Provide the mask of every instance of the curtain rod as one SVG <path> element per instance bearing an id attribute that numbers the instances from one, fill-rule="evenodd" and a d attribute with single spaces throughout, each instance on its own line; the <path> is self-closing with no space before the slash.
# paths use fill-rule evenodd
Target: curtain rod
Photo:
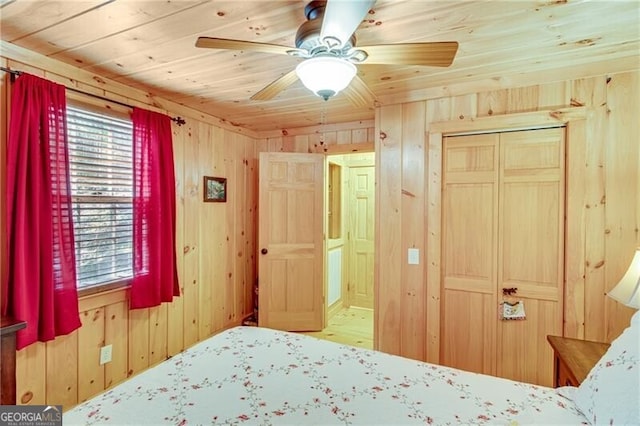
<path id="1" fill-rule="evenodd" d="M 74 88 L 65 86 L 66 90 L 69 90 L 81 94 L 119 105 L 129 108 L 134 108 L 133 106 L 120 101 L 112 100 L 106 97 L 87 92 Z M 11 76 L 11 82 L 15 81 L 16 77 L 21 75 L 23 73 L 22 71 L 12 70 L 8 68 L 4 67 L 0 67 L 0 71 L 8 72 Z M 176 117 L 170 117 L 172 121 L 173 121 L 179 126 L 187 123 L 184 118 L 178 116 Z"/>

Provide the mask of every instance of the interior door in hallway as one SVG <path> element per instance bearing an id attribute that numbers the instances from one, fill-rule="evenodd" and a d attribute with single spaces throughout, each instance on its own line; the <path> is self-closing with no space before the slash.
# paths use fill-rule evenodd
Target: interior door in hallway
<path id="1" fill-rule="evenodd" d="M 307 331 L 322 330 L 324 322 L 324 156 L 320 154 L 260 153 L 259 210 L 259 326 L 292 331 Z"/>
<path id="2" fill-rule="evenodd" d="M 350 305 L 365 308 L 373 309 L 374 294 L 374 217 L 375 205 L 374 201 L 375 185 L 375 167 L 371 166 L 349 167 L 349 246 L 350 246 L 348 263 L 349 273 L 349 279 L 348 284 Z"/>

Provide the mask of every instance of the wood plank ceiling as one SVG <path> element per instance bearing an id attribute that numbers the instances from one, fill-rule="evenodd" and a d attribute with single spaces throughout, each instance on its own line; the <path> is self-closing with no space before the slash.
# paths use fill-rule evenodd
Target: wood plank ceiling
<path id="1" fill-rule="evenodd" d="M 332 123 L 373 119 L 374 105 L 355 109 L 342 93 L 325 103 L 297 82 L 270 101 L 250 101 L 250 96 L 272 81 L 293 69 L 300 59 L 261 53 L 199 49 L 193 46 L 198 35 L 281 44 L 293 46 L 296 30 L 304 20 L 304 1 L 184 0 L 180 1 L 114 0 L 2 0 L 0 11 L 1 39 L 14 44 L 228 120 L 237 125 L 258 131 Z M 446 94 L 449 87 L 481 83 L 488 87 L 523 81 L 523 76 L 544 73 L 563 79 L 563 73 L 580 68 L 614 72 L 638 68 L 640 45 L 640 3 L 636 0 L 611 1 L 523 0 L 499 1 L 379 0 L 356 32 L 359 45 L 456 40 L 460 45 L 457 57 L 449 68 L 379 65 L 359 65 L 359 75 L 382 103 L 410 99 L 405 93 L 429 89 Z"/>

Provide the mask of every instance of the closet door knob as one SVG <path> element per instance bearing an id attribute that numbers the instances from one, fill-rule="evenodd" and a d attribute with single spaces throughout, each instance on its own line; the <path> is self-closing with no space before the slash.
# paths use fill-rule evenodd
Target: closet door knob
<path id="1" fill-rule="evenodd" d="M 266 255 L 268 252 L 269 251 L 265 248 L 262 248 L 261 251 L 262 255 Z"/>

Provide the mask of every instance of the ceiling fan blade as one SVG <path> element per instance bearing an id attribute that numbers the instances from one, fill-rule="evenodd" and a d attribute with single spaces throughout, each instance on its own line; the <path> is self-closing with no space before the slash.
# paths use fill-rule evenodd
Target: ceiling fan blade
<path id="1" fill-rule="evenodd" d="M 320 37 L 323 40 L 328 37 L 338 40 L 341 48 L 351 37 L 375 2 L 375 0 L 328 0 L 325 8 Z"/>
<path id="2" fill-rule="evenodd" d="M 285 89 L 298 80 L 298 77 L 294 68 L 293 70 L 284 75 L 280 77 L 258 92 L 251 97 L 251 100 L 268 100 L 272 99 L 283 90 Z"/>
<path id="3" fill-rule="evenodd" d="M 363 108 L 368 107 L 373 108 L 377 99 L 374 93 L 369 88 L 363 80 L 356 75 L 347 87 L 342 91 L 354 107 L 359 108 Z"/>
<path id="4" fill-rule="evenodd" d="M 358 49 L 366 51 L 369 57 L 362 64 L 384 64 L 407 65 L 419 65 L 439 67 L 447 67 L 451 64 L 457 52 L 458 46 L 457 42 L 454 41 L 450 42 L 403 43 L 386 45 L 358 46 Z"/>
<path id="5" fill-rule="evenodd" d="M 294 48 L 287 46 L 272 44 L 237 40 L 206 37 L 199 37 L 196 42 L 195 46 L 201 48 L 207 48 L 231 50 L 240 50 L 257 52 L 279 54 L 287 54 L 288 51 L 295 50 Z"/>

